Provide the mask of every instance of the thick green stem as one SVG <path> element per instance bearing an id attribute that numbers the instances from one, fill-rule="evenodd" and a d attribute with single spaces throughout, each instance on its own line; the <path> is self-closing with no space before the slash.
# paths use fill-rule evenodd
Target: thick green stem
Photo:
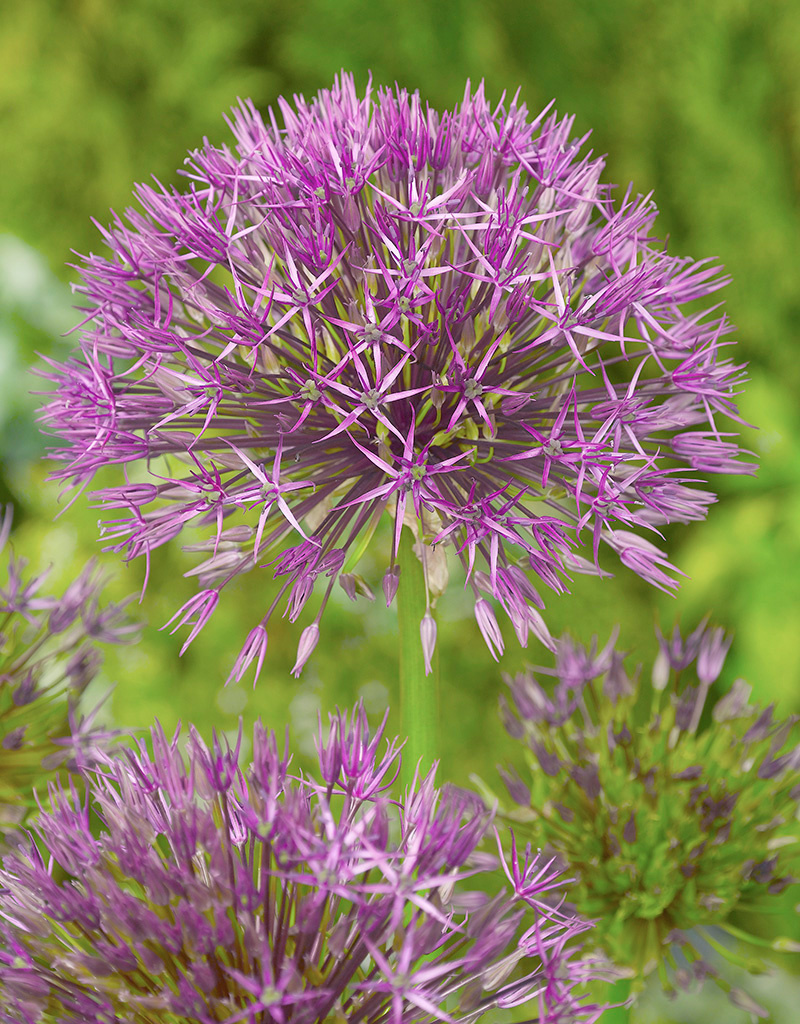
<path id="1" fill-rule="evenodd" d="M 434 650 L 431 673 L 426 676 L 420 632 L 420 626 L 427 608 L 423 568 L 413 549 L 414 539 L 410 529 L 404 527 L 401 534 L 398 558 L 400 572 L 398 594 L 400 704 L 401 708 L 402 737 L 408 737 L 404 750 L 401 783 L 411 785 L 418 762 L 423 773 L 429 769 L 438 755 L 438 652 Z"/>
<path id="2" fill-rule="evenodd" d="M 630 979 L 621 979 L 613 984 L 605 987 L 603 991 L 597 993 L 600 997 L 601 1001 L 611 1003 L 622 1003 L 628 999 L 631 994 L 632 983 Z M 631 1007 L 621 1006 L 615 1006 L 604 1011 L 601 1018 L 602 1024 L 630 1024 L 633 1020 L 633 1012 Z"/>

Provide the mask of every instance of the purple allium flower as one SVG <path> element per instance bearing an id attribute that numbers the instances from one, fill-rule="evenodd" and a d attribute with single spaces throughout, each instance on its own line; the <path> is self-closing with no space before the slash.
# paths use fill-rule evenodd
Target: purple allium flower
<path id="1" fill-rule="evenodd" d="M 514 706 L 501 702 L 510 735 L 526 744 L 527 770 L 502 772 L 512 802 L 505 811 L 518 833 L 554 850 L 579 877 L 569 896 L 581 914 L 597 919 L 593 936 L 613 963 L 634 973 L 636 987 L 655 968 L 667 990 L 710 975 L 740 1007 L 747 998 L 724 977 L 717 952 L 757 972 L 761 964 L 729 948 L 742 941 L 800 953 L 800 942 L 786 938 L 755 939 L 742 926 L 743 913 L 767 920 L 773 898 L 789 886 L 800 888 L 800 737 L 796 717 L 776 723 L 772 705 L 764 710 L 748 705 L 750 689 L 741 679 L 702 716 L 710 689 L 722 670 L 731 639 L 704 622 L 684 640 L 676 628 L 669 640 L 659 635 L 659 653 L 651 687 L 639 671 L 628 677 L 612 638 L 603 650 L 585 650 L 566 638 L 558 643 L 556 668 L 508 677 Z M 551 686 L 540 681 L 545 674 L 556 676 Z"/>
<path id="2" fill-rule="evenodd" d="M 210 748 L 190 729 L 184 752 L 156 726 L 148 744 L 100 755 L 100 763 L 85 775 L 91 799 L 85 804 L 70 791 L 52 785 L 50 806 L 34 822 L 35 833 L 5 858 L 1 873 L 3 942 L 0 946 L 0 1019 L 18 1022 L 228 1022 L 352 1022 L 475 1021 L 489 1008 L 531 1003 L 546 1020 L 597 1020 L 601 1007 L 581 1004 L 575 986 L 597 974 L 591 961 L 577 959 L 573 938 L 591 926 L 566 910 L 559 892 L 565 881 L 553 859 L 516 851 L 499 861 L 510 884 L 503 889 L 496 856 L 476 849 L 490 830 L 491 815 L 475 795 L 453 788 L 435 789 L 433 772 L 415 782 L 399 803 L 387 795 L 400 767 L 399 746 L 389 742 L 381 753 L 383 726 L 371 736 L 362 707 L 352 715 L 333 716 L 327 739 L 319 731 L 319 780 L 292 774 L 288 754 L 280 755 L 275 736 L 256 724 L 250 765 L 216 736 Z M 488 886 L 495 894 L 465 884 L 469 878 Z"/>
<path id="3" fill-rule="evenodd" d="M 138 628 L 124 616 L 124 605 L 98 604 L 103 582 L 91 562 L 60 597 L 41 594 L 47 573 L 31 578 L 26 573 L 26 560 L 11 555 L 0 588 L 0 839 L 4 839 L 7 829 L 21 822 L 35 804 L 33 786 L 45 787 L 62 765 L 71 770 L 91 757 L 91 751 L 104 735 L 93 725 L 98 708 L 85 717 L 78 714 L 78 699 L 97 672 L 102 660 L 99 643 L 123 643 L 133 639 Z M 12 509 L 8 505 L 0 517 L 0 553 L 4 548 L 11 533 Z"/>
<path id="4" fill-rule="evenodd" d="M 604 164 L 550 107 L 531 120 L 517 97 L 493 107 L 468 84 L 461 105 L 441 115 L 399 87 L 359 96 L 349 75 L 311 101 L 278 102 L 284 126 L 244 102 L 232 115 L 236 149 L 206 145 L 188 158 L 186 191 L 143 185 L 136 190 L 142 211 L 131 209 L 102 232 L 111 256 L 88 256 L 77 291 L 85 301 L 80 353 L 46 373 L 57 385 L 42 418 L 64 440 L 55 477 L 81 486 L 108 463 L 124 467 L 126 483 L 94 493 L 108 513 L 102 531 L 110 549 L 145 556 L 192 525 L 207 529 L 206 561 L 193 570 L 203 592 L 175 615 L 195 636 L 213 610 L 217 592 L 239 574 L 266 564 L 279 584 L 253 624 L 235 672 L 264 653 L 267 620 L 280 602 L 295 621 L 318 583 L 324 588 L 319 618 L 337 577 L 349 596 L 373 591 L 353 570 L 384 514 L 394 519 L 392 550 L 383 584 L 387 602 L 397 590 L 397 542 L 404 522 L 414 529 L 432 596 L 445 585 L 441 544 L 457 552 L 474 593 L 477 621 L 492 652 L 504 644 L 486 599 L 503 608 L 523 646 L 530 631 L 550 643 L 530 576 L 561 592 L 573 572 L 598 572 L 601 543 L 641 577 L 668 591 L 678 584 L 657 539 L 662 524 L 702 519 L 715 496 L 698 485 L 708 473 L 752 472 L 722 424 L 737 415 L 734 400 L 744 372 L 725 355 L 731 326 L 717 303 L 699 311 L 696 305 L 727 282 L 714 263 L 670 256 L 652 233 L 656 207 L 628 191 L 617 205 L 600 179 Z M 300 671 L 313 637 L 306 633 L 295 671 Z M 588 560 L 573 550 L 584 540 L 592 552 Z"/>

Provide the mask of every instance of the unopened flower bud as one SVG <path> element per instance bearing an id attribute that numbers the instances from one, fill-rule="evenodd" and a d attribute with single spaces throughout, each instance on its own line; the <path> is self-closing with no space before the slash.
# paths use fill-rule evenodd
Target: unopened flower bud
<path id="1" fill-rule="evenodd" d="M 701 641 L 696 668 L 698 678 L 700 682 L 707 685 L 713 683 L 719 677 L 732 641 L 732 635 L 726 636 L 723 629 L 718 628 L 705 633 Z"/>
<path id="2" fill-rule="evenodd" d="M 382 581 L 382 585 L 387 607 L 389 607 L 394 599 L 398 589 L 400 573 L 400 569 L 399 565 L 393 565 L 385 574 Z"/>
<path id="3" fill-rule="evenodd" d="M 425 675 L 431 674 L 432 669 L 432 659 L 436 641 L 437 631 L 436 623 L 429 611 L 426 611 L 420 625 L 420 634 L 425 664 Z"/>
<path id="4" fill-rule="evenodd" d="M 314 651 L 319 639 L 319 625 L 315 622 L 304 629 L 301 635 L 298 645 L 296 661 L 291 671 L 295 678 L 299 677 L 308 659 Z"/>

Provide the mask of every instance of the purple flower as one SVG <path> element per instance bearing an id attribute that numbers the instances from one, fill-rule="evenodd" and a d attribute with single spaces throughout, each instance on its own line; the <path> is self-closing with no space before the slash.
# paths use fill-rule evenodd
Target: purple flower
<path id="1" fill-rule="evenodd" d="M 0 636 L 0 839 L 4 840 L 8 828 L 22 822 L 35 804 L 33 787 L 44 787 L 62 766 L 72 770 L 91 758 L 91 750 L 106 736 L 93 724 L 99 707 L 83 718 L 78 712 L 79 698 L 102 664 L 99 643 L 123 643 L 134 639 L 138 628 L 124 616 L 124 605 L 98 604 L 103 581 L 91 562 L 61 596 L 41 595 L 47 573 L 30 578 L 26 572 L 26 561 L 11 554 L 5 579 L 0 578 L 0 614 L 3 629 Z M 5 546 L 11 533 L 12 511 L 9 505 L 0 516 L 0 552 Z"/>
<path id="2" fill-rule="evenodd" d="M 749 688 L 740 680 L 703 715 L 708 696 L 721 671 L 731 640 L 705 621 L 684 640 L 676 627 L 669 640 L 659 634 L 659 666 L 650 685 L 647 673 L 626 674 L 613 636 L 605 649 L 583 649 L 567 638 L 558 642 L 553 684 L 546 686 L 529 672 L 507 680 L 513 702 L 503 701 L 501 713 L 510 735 L 524 745 L 527 770 L 507 769 L 500 774 L 512 801 L 505 814 L 516 822 L 515 833 L 560 856 L 578 878 L 569 896 L 580 913 L 595 920 L 595 941 L 613 963 L 631 973 L 634 991 L 643 986 L 645 976 L 657 967 L 664 988 L 684 985 L 685 965 L 698 965 L 735 999 L 725 975 L 706 960 L 719 963 L 715 950 L 739 968 L 748 963 L 737 951 L 742 941 L 777 950 L 800 950 L 794 938 L 754 936 L 746 920 L 766 921 L 776 895 L 798 883 L 797 845 L 800 840 L 800 735 L 795 717 L 776 722 L 773 709 L 748 706 Z M 736 943 L 719 942 L 721 931 Z"/>
<path id="3" fill-rule="evenodd" d="M 125 483 L 95 493 L 108 513 L 102 532 L 110 549 L 144 557 L 191 525 L 207 530 L 206 560 L 193 571 L 203 591 L 223 589 L 238 574 L 269 566 L 278 588 L 259 616 L 262 628 L 281 601 L 293 621 L 321 582 L 322 611 L 337 577 L 349 595 L 373 593 L 368 582 L 356 588 L 353 570 L 382 518 L 395 520 L 383 591 L 390 602 L 398 585 L 397 547 L 404 522 L 417 534 L 429 592 L 445 586 L 435 544 L 456 551 L 476 601 L 478 623 L 490 649 L 502 649 L 502 635 L 482 601 L 493 600 L 506 612 L 522 645 L 530 632 L 551 643 L 538 611 L 544 604 L 525 574 L 563 592 L 572 572 L 606 573 L 599 566 L 601 544 L 632 570 L 663 590 L 676 588 L 675 570 L 653 537 L 665 523 L 701 520 L 716 496 L 698 485 L 709 472 L 752 472 L 721 423 L 737 416 L 734 400 L 744 371 L 726 356 L 730 323 L 715 303 L 699 313 L 695 306 L 727 282 L 713 263 L 670 256 L 652 233 L 656 206 L 628 191 L 616 206 L 600 178 L 604 163 L 572 136 L 573 121 L 547 109 L 531 119 L 517 97 L 493 107 L 468 85 L 461 105 L 440 115 L 400 88 L 359 96 L 349 75 L 312 100 L 278 101 L 284 127 L 245 102 L 232 115 L 236 149 L 206 145 L 188 158 L 186 191 L 139 186 L 140 211 L 131 209 L 102 233 L 111 255 L 86 258 L 78 291 L 84 302 L 81 351 L 45 373 L 58 384 L 42 418 L 63 439 L 56 478 L 83 486 L 104 465 L 147 467 L 151 482 Z M 592 550 L 589 560 L 573 550 L 584 540 Z M 252 651 L 252 632 L 238 664 Z"/>
<path id="4" fill-rule="evenodd" d="M 726 636 L 723 629 L 717 628 L 705 634 L 701 643 L 697 660 L 697 675 L 702 686 L 709 687 L 719 676 L 733 639 L 731 635 Z"/>
<path id="5" fill-rule="evenodd" d="M 318 746 L 320 781 L 291 773 L 289 757 L 259 723 L 254 729 L 252 762 L 246 765 L 234 751 L 216 738 L 209 749 L 192 729 L 182 755 L 179 733 L 168 739 L 158 726 L 147 743 L 101 756 L 98 766 L 86 776 L 92 804 L 85 804 L 71 791 L 55 786 L 35 825 L 36 839 L 23 839 L 4 860 L 0 981 L 7 1021 L 26 1022 L 195 1020 L 205 1022 L 390 1022 L 476 1020 L 489 1008 L 537 1002 L 550 1020 L 597 1020 L 601 1007 L 582 1004 L 575 987 L 596 974 L 591 962 L 577 959 L 573 938 L 591 926 L 565 910 L 560 893 L 565 881 L 554 861 L 513 848 L 508 860 L 499 856 L 511 889 L 502 887 L 497 857 L 477 849 L 490 830 L 491 815 L 476 796 L 454 788 L 435 789 L 433 773 L 416 781 L 399 803 L 387 794 L 400 768 L 399 746 L 389 742 L 381 755 L 383 726 L 372 736 L 361 706 L 351 716 L 337 714 Z M 90 808 L 100 827 L 90 828 Z"/>

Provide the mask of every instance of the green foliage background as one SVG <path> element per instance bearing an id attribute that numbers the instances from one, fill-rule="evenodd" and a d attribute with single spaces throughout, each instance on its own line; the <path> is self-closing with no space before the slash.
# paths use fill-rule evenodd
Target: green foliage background
<path id="1" fill-rule="evenodd" d="M 670 531 L 669 551 L 689 578 L 673 600 L 624 575 L 605 582 L 578 579 L 571 597 L 549 597 L 549 624 L 586 640 L 622 624 L 622 641 L 635 658 L 652 658 L 654 623 L 692 627 L 705 613 L 737 634 L 724 679 L 745 676 L 763 702 L 776 701 L 782 714 L 800 710 L 800 392 L 798 251 L 800 240 L 800 7 L 792 0 L 556 0 L 547 3 L 516 0 L 368 0 L 240 0 L 232 6 L 217 0 L 7 0 L 0 11 L 0 232 L 0 366 L 0 500 L 16 503 L 16 548 L 66 583 L 96 548 L 96 517 L 84 495 L 53 525 L 59 498 L 41 460 L 47 442 L 36 431 L 29 367 L 37 352 L 62 357 L 69 351 L 71 250 L 86 252 L 100 244 L 90 216 L 105 222 L 108 209 L 128 206 L 132 184 L 154 176 L 173 183 L 187 149 L 229 138 L 222 116 L 240 95 L 265 108 L 280 94 L 313 93 L 344 66 L 363 88 L 370 68 L 376 82 L 417 88 L 436 107 L 459 101 L 466 77 L 485 80 L 490 98 L 519 89 L 532 112 L 555 96 L 560 111 L 576 113 L 576 133 L 592 129 L 594 150 L 608 153 L 607 179 L 656 195 L 660 231 L 675 254 L 719 257 L 734 278 L 725 299 L 738 331 L 738 357 L 750 363 L 751 382 L 741 399 L 748 443 L 762 462 L 759 477 L 723 480 L 707 523 Z M 139 613 L 150 625 L 140 646 L 110 655 L 106 675 L 118 685 L 107 711 L 111 721 L 130 726 L 192 720 L 205 732 L 262 716 L 280 730 L 289 722 L 301 749 L 308 754 L 317 712 L 364 698 L 375 713 L 390 702 L 397 685 L 395 618 L 382 607 L 338 601 L 325 617 L 322 642 L 300 682 L 288 677 L 299 629 L 279 621 L 271 631 L 267 669 L 255 693 L 247 685 L 222 689 L 239 641 L 270 589 L 267 573 L 244 580 L 182 660 L 173 637 L 157 630 L 195 587 L 182 577 L 192 559 L 175 548 L 159 552 Z M 498 669 L 483 644 L 456 579 L 439 605 L 443 775 L 465 784 L 473 771 L 488 776 L 508 752 L 495 711 L 502 673 L 547 658 L 544 650 L 519 651 L 512 641 Z M 141 587 L 143 567 L 103 555 L 117 597 Z"/>

